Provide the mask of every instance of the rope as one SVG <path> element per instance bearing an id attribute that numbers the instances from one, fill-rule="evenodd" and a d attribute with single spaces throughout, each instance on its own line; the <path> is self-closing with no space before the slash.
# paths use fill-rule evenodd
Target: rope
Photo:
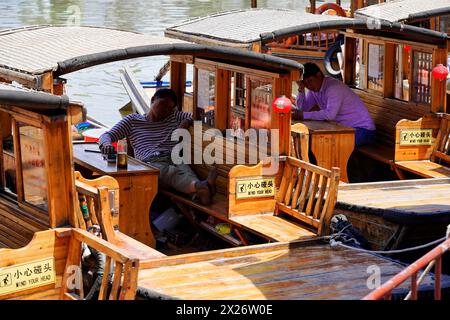
<path id="1" fill-rule="evenodd" d="M 346 245 L 339 241 L 337 241 L 332 238 L 330 240 L 330 244 L 332 247 L 339 246 L 349 249 L 357 251 L 370 253 L 385 254 L 403 253 L 422 249 L 437 244 L 446 240 L 446 237 L 443 237 L 439 239 L 426 244 L 409 248 L 402 249 L 396 250 L 380 251 L 368 250 L 354 247 Z"/>
<path id="2" fill-rule="evenodd" d="M 420 276 L 416 283 L 417 288 L 419 287 L 425 277 L 429 272 L 434 265 L 435 264 L 435 260 L 432 260 L 428 265 L 424 271 Z M 412 290 L 410 290 L 407 295 L 404 299 L 405 300 L 409 300 L 412 294 Z"/>

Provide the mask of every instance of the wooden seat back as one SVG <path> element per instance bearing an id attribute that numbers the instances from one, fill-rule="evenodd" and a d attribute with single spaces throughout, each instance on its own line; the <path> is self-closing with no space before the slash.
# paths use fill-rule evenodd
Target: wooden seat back
<path id="1" fill-rule="evenodd" d="M 217 192 L 227 198 L 229 191 L 229 173 L 232 168 L 239 164 L 252 165 L 256 165 L 264 158 L 266 154 L 270 154 L 270 140 L 268 150 L 264 149 L 258 149 L 259 146 L 254 145 L 247 139 L 243 140 L 235 138 L 227 139 L 218 129 L 214 129 L 216 134 L 211 131 L 207 131 L 211 128 L 204 126 L 202 134 L 205 140 L 196 139 L 194 129 L 190 127 L 191 138 L 191 166 L 200 179 L 205 179 L 213 166 L 204 163 L 204 158 L 201 156 L 206 152 L 210 152 L 214 146 L 217 146 L 216 150 L 222 150 L 221 155 L 217 157 L 220 158 L 216 165 L 218 172 L 218 177 L 216 182 L 217 188 Z M 256 154 L 249 151 L 253 149 L 258 151 Z M 234 155 L 228 160 L 227 156 Z M 257 155 L 253 159 L 251 155 Z M 195 159 L 200 156 L 200 159 Z"/>
<path id="2" fill-rule="evenodd" d="M 261 163 L 253 167 L 243 166 L 236 166 L 230 171 L 229 217 L 264 214 L 278 214 L 282 212 L 305 225 L 317 234 L 327 233 L 337 197 L 337 193 L 340 175 L 338 167 L 327 170 L 292 157 L 284 157 L 283 161 L 279 163 L 279 168 L 275 173 L 267 169 L 269 164 Z M 239 199 L 237 195 L 239 186 L 242 182 L 257 181 L 252 184 L 259 183 L 264 179 L 274 179 L 274 188 L 279 188 L 273 195 Z"/>
<path id="3" fill-rule="evenodd" d="M 282 180 L 276 198 L 276 213 L 283 212 L 307 225 L 319 235 L 325 234 L 329 232 L 330 221 L 333 214 L 334 208 L 337 198 L 337 194 L 340 176 L 339 169 L 333 167 L 331 171 L 288 156 L 284 165 Z"/>
<path id="4" fill-rule="evenodd" d="M 84 230 L 71 228 L 58 228 L 35 233 L 33 238 L 27 246 L 17 249 L 0 249 L 0 272 L 2 283 L 0 290 L 0 299 L 37 300 L 57 300 L 61 299 L 80 300 L 84 299 L 83 288 L 83 275 L 81 271 L 81 249 L 83 244 L 98 251 L 106 256 L 105 275 L 109 274 L 113 269 L 112 288 L 109 289 L 108 277 L 104 276 L 99 295 L 99 299 L 105 299 L 107 291 L 110 291 L 109 299 L 134 299 L 137 285 L 137 276 L 139 265 L 139 261 L 120 248 L 95 236 Z"/>
<path id="5" fill-rule="evenodd" d="M 111 243 L 99 238 L 84 230 L 78 229 L 73 229 L 70 242 L 65 272 L 63 278 L 60 298 L 66 300 L 77 300 L 84 299 L 84 294 L 82 286 L 77 287 L 70 284 L 69 278 L 73 275 L 73 268 L 81 266 L 82 243 L 106 255 L 104 272 L 100 288 L 98 300 L 127 300 L 134 299 L 136 293 L 139 264 L 139 259 L 130 256 L 127 252 L 115 246 Z M 110 286 L 110 279 L 111 281 L 111 289 Z"/>
<path id="6" fill-rule="evenodd" d="M 395 161 L 412 161 L 429 160 L 434 152 L 440 144 L 441 130 L 440 131 L 441 118 L 434 115 L 427 115 L 415 121 L 402 118 L 396 125 L 395 154 Z"/>
<path id="7" fill-rule="evenodd" d="M 117 180 L 109 176 L 105 176 L 95 179 L 87 179 L 81 176 L 80 172 L 75 171 L 75 182 L 78 204 L 75 209 L 76 219 L 78 223 L 78 227 L 84 230 L 89 230 L 96 225 L 100 227 L 103 238 L 111 242 L 115 240 L 115 234 L 114 230 L 118 228 L 119 222 L 119 186 Z"/>
<path id="8" fill-rule="evenodd" d="M 443 163 L 450 164 L 450 114 L 445 113 L 440 115 L 441 118 L 439 131 L 436 140 L 435 147 L 431 156 L 431 161 L 443 164 Z"/>
<path id="9" fill-rule="evenodd" d="M 309 157 L 309 131 L 307 126 L 301 123 L 297 123 L 291 126 L 291 136 L 292 140 L 291 153 L 290 155 L 295 158 L 308 162 L 310 162 Z"/>

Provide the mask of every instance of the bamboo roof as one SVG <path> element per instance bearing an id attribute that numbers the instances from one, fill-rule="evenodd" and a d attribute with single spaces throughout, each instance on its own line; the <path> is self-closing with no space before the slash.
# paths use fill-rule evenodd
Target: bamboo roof
<path id="1" fill-rule="evenodd" d="M 241 47 L 250 49 L 252 44 L 259 41 L 263 44 L 288 37 L 305 33 L 336 30 L 357 30 L 357 32 L 434 44 L 446 45 L 447 35 L 442 33 L 426 29 L 383 20 L 374 24 L 372 20 L 361 18 L 356 19 L 330 15 L 321 15 L 281 9 L 249 9 L 224 12 L 188 20 L 177 25 L 167 28 L 165 32 L 166 36 L 192 42 L 210 44 L 218 44 L 233 47 Z"/>
<path id="2" fill-rule="evenodd" d="M 370 6 L 360 9 L 355 12 L 355 17 L 380 19 L 392 22 L 406 22 L 423 19 L 430 17 L 450 14 L 450 0 L 396 0 Z"/>
<path id="3" fill-rule="evenodd" d="M 305 24 L 329 21 L 343 21 L 348 20 L 348 18 L 330 15 L 316 15 L 308 13 L 291 10 L 279 9 L 246 9 L 223 12 L 188 20 L 166 29 L 166 35 L 169 36 L 177 34 L 177 38 L 182 38 L 181 35 L 201 36 L 202 37 L 233 43 L 250 44 L 254 42 L 260 41 L 260 34 L 295 26 Z M 185 40 L 190 40 L 187 36 Z"/>
<path id="4" fill-rule="evenodd" d="M 54 77 L 89 67 L 110 62 L 155 55 L 190 55 L 196 57 L 218 59 L 224 62 L 234 64 L 244 64 L 250 67 L 284 72 L 288 70 L 294 70 L 303 69 L 302 65 L 294 61 L 277 57 L 230 48 L 190 43 L 180 40 L 146 35 L 132 32 L 96 27 L 74 27 L 39 26 L 25 28 L 0 31 L 0 77 L 8 78 L 15 77 L 26 80 L 30 87 L 39 88 L 43 73 L 52 72 Z"/>
<path id="5" fill-rule="evenodd" d="M 0 65 L 33 74 L 40 74 L 52 70 L 57 70 L 59 62 L 85 55 L 96 54 L 113 50 L 119 50 L 137 46 L 181 43 L 183 42 L 178 40 L 152 36 L 126 31 L 94 27 L 68 27 L 46 26 L 8 30 L 0 32 Z"/>

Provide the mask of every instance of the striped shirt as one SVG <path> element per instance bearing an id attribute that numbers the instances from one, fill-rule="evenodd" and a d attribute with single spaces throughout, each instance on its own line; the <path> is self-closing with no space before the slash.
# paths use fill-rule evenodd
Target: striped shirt
<path id="1" fill-rule="evenodd" d="M 100 136 L 99 143 L 101 145 L 117 141 L 126 137 L 128 138 L 134 151 L 135 158 L 144 161 L 151 157 L 163 154 L 169 154 L 178 141 L 171 141 L 172 132 L 179 127 L 182 120 L 192 118 L 192 113 L 181 112 L 176 110 L 164 120 L 155 122 L 148 119 L 143 115 L 135 114 L 131 114 L 122 119 L 107 132 Z"/>

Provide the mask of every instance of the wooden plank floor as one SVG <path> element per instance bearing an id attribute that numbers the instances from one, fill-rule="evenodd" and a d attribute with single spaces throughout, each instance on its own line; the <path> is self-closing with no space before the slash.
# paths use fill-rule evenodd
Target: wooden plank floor
<path id="1" fill-rule="evenodd" d="M 392 182 L 359 183 L 340 186 L 338 193 L 338 202 L 368 207 L 384 209 L 394 209 L 417 212 L 430 212 L 450 210 L 450 179 L 423 179 L 419 180 L 399 181 Z"/>
<path id="2" fill-rule="evenodd" d="M 141 266 L 138 285 L 164 294 L 183 299 L 329 299 L 360 299 L 370 292 L 366 283 L 370 275 L 367 271 L 368 266 L 376 266 L 380 268 L 383 282 L 402 270 L 402 266 L 382 258 L 341 248 L 333 248 L 325 244 L 297 247 L 291 244 L 276 243 L 249 247 L 223 250 L 207 253 L 195 254 L 159 259 L 152 265 Z M 259 247 L 264 249 L 258 250 L 252 249 Z M 425 283 L 430 282 L 428 277 Z"/>

